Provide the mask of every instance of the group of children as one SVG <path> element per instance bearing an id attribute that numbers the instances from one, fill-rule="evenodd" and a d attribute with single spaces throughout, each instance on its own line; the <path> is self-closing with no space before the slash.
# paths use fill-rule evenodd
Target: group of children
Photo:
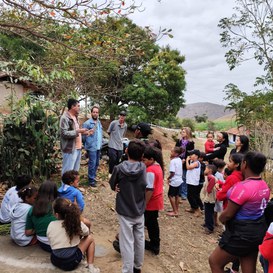
<path id="1" fill-rule="evenodd" d="M 57 184 L 49 180 L 42 183 L 38 189 L 31 184 L 31 177 L 27 175 L 19 176 L 15 182 L 16 185 L 8 190 L 5 195 L 1 207 L 1 223 L 11 223 L 11 227 L 10 234 L 13 241 L 20 246 L 27 246 L 37 244 L 44 250 L 51 253 L 50 257 L 52 264 L 66 271 L 75 269 L 84 257 L 86 256 L 88 270 L 92 273 L 98 273 L 101 271 L 94 266 L 94 261 L 95 243 L 93 238 L 90 234 L 91 221 L 81 216 L 84 205 L 84 200 L 82 194 L 78 188 L 79 178 L 79 173 L 76 171 L 69 171 L 63 174 L 61 187 L 57 190 Z"/>
<path id="2" fill-rule="evenodd" d="M 200 151 L 196 149 L 188 152 L 188 156 L 185 161 L 186 163 L 186 180 L 188 193 L 187 198 L 191 208 L 185 210 L 199 217 L 204 210 L 205 218 L 204 225 L 206 234 L 210 234 L 214 232 L 214 227 L 218 225 L 218 213 L 221 213 L 226 206 L 227 202 L 227 191 L 236 183 L 244 179 L 240 170 L 240 166 L 243 156 L 241 153 L 235 153 L 231 154 L 228 163 L 221 159 L 214 159 L 211 163 L 205 164 L 204 160 L 205 154 L 214 151 L 213 133 L 208 133 L 205 148 L 206 153 Z M 167 212 L 167 215 L 177 217 L 178 213 L 180 199 L 179 190 L 180 185 L 183 183 L 182 175 L 183 171 L 183 164 L 180 158 L 181 153 L 183 152 L 181 147 L 174 147 L 171 151 L 169 173 L 168 180 L 169 188 L 168 195 L 172 209 L 173 210 Z"/>
<path id="3" fill-rule="evenodd" d="M 11 238 L 20 246 L 32 245 L 38 243 L 42 249 L 51 252 L 51 262 L 56 266 L 64 270 L 74 270 L 86 254 L 89 272 L 100 273 L 99 269 L 94 266 L 94 259 L 95 243 L 90 233 L 91 222 L 81 215 L 85 205 L 83 196 L 78 188 L 79 182 L 79 173 L 75 171 L 69 171 L 63 174 L 61 187 L 57 190 L 56 183 L 49 181 L 44 181 L 38 190 L 31 185 L 31 178 L 27 176 L 19 177 L 16 186 L 7 191 L 1 206 L 0 221 L 6 223 L 11 221 Z M 112 190 L 116 191 L 116 207 L 120 228 L 117 238 L 123 263 L 121 272 L 139 273 L 143 264 L 145 248 L 157 256 L 160 251 L 160 230 L 158 221 L 159 211 L 164 210 L 164 168 L 162 152 L 160 148 L 147 144 L 139 140 L 131 140 L 126 151 L 129 159 L 114 167 L 109 183 Z M 222 159 L 215 159 L 212 163 L 206 164 L 203 160 L 206 154 L 195 149 L 188 152 L 185 161 L 189 208 L 185 210 L 199 217 L 204 210 L 204 226 L 206 234 L 211 234 L 217 224 L 217 214 L 223 211 L 227 204 L 227 192 L 236 183 L 244 179 L 240 170 L 243 155 L 239 153 L 232 153 L 227 164 Z M 172 209 L 166 213 L 169 217 L 179 217 L 180 194 L 179 189 L 183 180 L 183 165 L 180 155 L 184 152 L 182 148 L 176 146 L 171 151 L 169 173 L 167 180 L 169 185 L 168 195 Z M 149 240 L 145 240 L 144 226 L 147 226 Z M 204 146 L 213 151 L 213 144 Z M 212 137 L 208 136 L 208 141 L 211 142 Z"/>

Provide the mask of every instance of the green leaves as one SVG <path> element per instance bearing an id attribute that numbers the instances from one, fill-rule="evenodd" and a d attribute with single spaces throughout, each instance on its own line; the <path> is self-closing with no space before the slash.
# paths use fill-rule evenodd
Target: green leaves
<path id="1" fill-rule="evenodd" d="M 264 81 L 257 81 L 256 84 L 269 84 L 272 88 L 273 70 L 273 61 L 272 40 L 273 39 L 272 32 L 273 19 L 272 14 L 272 1 L 260 0 L 237 0 L 236 3 L 235 11 L 230 18 L 222 18 L 219 22 L 218 26 L 222 31 L 220 35 L 220 41 L 223 47 L 229 48 L 225 55 L 227 64 L 228 64 L 231 70 L 233 69 L 245 61 L 255 58 L 258 64 L 263 66 L 267 75 L 263 75 Z"/>
<path id="2" fill-rule="evenodd" d="M 1 163 L 0 168 L 0 178 L 3 180 L 7 180 L 13 183 L 16 176 L 23 174 L 30 174 L 38 180 L 41 180 L 48 177 L 56 171 L 56 157 L 59 151 L 55 149 L 58 138 L 58 116 L 48 110 L 53 110 L 52 102 L 40 101 L 32 97 L 24 97 L 14 108 L 12 113 L 8 116 L 3 116 L 3 129 L 0 135 L 0 159 Z"/>

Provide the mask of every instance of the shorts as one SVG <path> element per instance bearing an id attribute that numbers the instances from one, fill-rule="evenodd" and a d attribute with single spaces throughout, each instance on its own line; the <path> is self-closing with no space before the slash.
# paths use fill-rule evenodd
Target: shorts
<path id="1" fill-rule="evenodd" d="M 174 197 L 179 196 L 179 188 L 181 187 L 177 186 L 179 187 L 170 186 L 172 185 L 169 186 L 168 195 L 170 197 Z"/>
<path id="2" fill-rule="evenodd" d="M 262 242 L 267 229 L 264 217 L 262 217 L 256 220 L 230 220 L 226 225 L 226 229 L 223 233 L 221 238 L 219 242 L 219 247 L 221 248 L 230 254 L 234 256 L 240 257 L 247 256 L 253 253 L 258 252 L 258 247 Z"/>
<path id="3" fill-rule="evenodd" d="M 51 253 L 51 261 L 53 265 L 65 271 L 69 271 L 73 270 L 78 266 L 81 261 L 83 257 L 83 255 L 80 249 L 78 247 L 76 251 L 72 256 L 68 257 L 60 258 Z"/>

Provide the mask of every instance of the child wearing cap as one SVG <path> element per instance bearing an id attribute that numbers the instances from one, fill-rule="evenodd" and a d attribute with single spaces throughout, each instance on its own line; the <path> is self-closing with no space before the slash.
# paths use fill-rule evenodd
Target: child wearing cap
<path id="1" fill-rule="evenodd" d="M 201 201 L 200 199 L 199 184 L 201 168 L 201 164 L 198 160 L 200 155 L 200 151 L 195 149 L 191 151 L 189 151 L 189 155 L 186 160 L 186 165 L 187 171 L 186 176 L 186 180 L 188 191 L 188 200 L 191 207 L 190 209 L 186 209 L 187 212 L 193 213 L 197 216 L 199 216 L 201 212 L 200 213 L 199 205 Z"/>

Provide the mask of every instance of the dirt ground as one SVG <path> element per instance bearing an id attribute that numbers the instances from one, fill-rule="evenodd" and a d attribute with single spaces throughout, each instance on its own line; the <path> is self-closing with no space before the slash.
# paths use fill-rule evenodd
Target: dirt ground
<path id="1" fill-rule="evenodd" d="M 186 200 L 180 206 L 179 217 L 173 218 L 166 216 L 166 211 L 171 208 L 167 196 L 168 187 L 165 181 L 164 198 L 164 203 L 165 209 L 160 214 L 159 220 L 161 236 L 161 249 L 160 254 L 156 256 L 145 250 L 145 258 L 142 273 L 179 273 L 183 272 L 200 273 L 209 273 L 208 256 L 216 246 L 222 228 L 218 227 L 212 235 L 205 235 L 201 226 L 204 220 L 203 217 L 196 217 L 184 211 L 190 206 Z M 118 230 L 118 222 L 115 210 L 115 192 L 111 191 L 108 182 L 107 162 L 102 159 L 98 173 L 98 188 L 90 188 L 84 185 L 87 180 L 87 162 L 82 161 L 81 170 L 81 183 L 80 187 L 84 194 L 86 206 L 83 214 L 93 222 L 92 231 L 97 245 L 102 251 L 101 255 L 96 255 L 95 261 L 95 265 L 99 267 L 102 273 L 116 273 L 121 272 L 121 256 L 112 248 L 112 242 Z M 48 269 L 50 262 L 48 255 L 44 259 L 47 267 L 22 269 L 26 266 L 20 264 L 21 257 L 17 260 L 19 267 L 12 263 L 7 264 L 5 253 L 6 252 L 3 248 L 3 254 L 0 253 L 0 258 L 1 272 L 9 273 L 14 272 L 62 272 L 55 269 Z M 160 129 L 154 129 L 153 138 L 161 140 L 167 171 L 168 167 L 170 149 L 175 145 L 172 136 L 176 133 L 169 131 L 164 131 Z M 202 149 L 204 140 L 196 139 L 196 148 Z M 26 259 L 26 263 L 30 264 L 31 257 L 39 253 L 39 250 L 37 251 L 30 249 L 33 253 L 29 256 L 29 260 Z M 74 272 L 87 272 L 83 265 Z M 10 241 L 5 240 L 7 246 L 10 246 Z M 257 273 L 262 273 L 260 266 Z M 1 246 L 5 247 L 3 241 Z M 10 251 L 13 252 L 14 245 Z M 38 259 L 42 260 L 39 255 Z"/>
<path id="2" fill-rule="evenodd" d="M 171 208 L 167 196 L 168 185 L 165 182 L 164 195 L 164 211 L 160 212 L 159 220 L 161 236 L 161 248 L 160 255 L 156 256 L 145 250 L 145 257 L 143 271 L 145 273 L 179 273 L 184 272 L 201 273 L 209 273 L 210 271 L 208 260 L 209 255 L 217 245 L 218 239 L 223 227 L 217 227 L 214 233 L 210 235 L 205 234 L 201 226 L 204 220 L 204 216 L 196 217 L 184 211 L 189 207 L 188 201 L 184 201 L 180 206 L 179 217 L 175 218 L 166 216 L 166 211 Z M 95 263 L 101 268 L 101 272 L 107 272 L 112 273 L 121 272 L 121 256 L 112 248 L 112 242 L 118 230 L 118 222 L 115 211 L 115 192 L 112 192 L 108 184 L 107 163 L 102 160 L 99 172 L 98 188 L 94 189 L 85 188 L 86 190 L 85 196 L 87 205 L 85 211 L 85 215 L 93 221 L 93 233 L 97 244 L 102 245 L 107 251 L 107 255 L 96 259 Z M 174 145 L 172 138 L 173 132 L 166 133 L 158 129 L 154 131 L 154 137 L 160 140 L 163 146 L 163 152 L 165 159 L 166 166 L 168 169 L 169 155 L 170 150 Z M 203 140 L 196 140 L 196 147 L 202 150 L 203 144 Z M 261 269 L 257 269 L 257 272 L 261 273 Z"/>

